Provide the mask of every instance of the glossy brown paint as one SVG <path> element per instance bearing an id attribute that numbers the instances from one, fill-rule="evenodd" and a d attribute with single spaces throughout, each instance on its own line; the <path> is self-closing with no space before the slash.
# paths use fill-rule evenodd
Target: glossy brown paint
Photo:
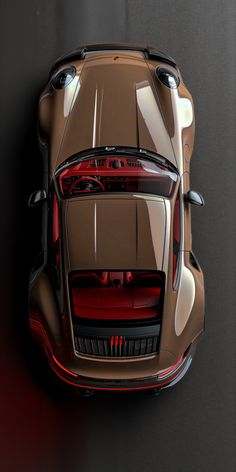
<path id="1" fill-rule="evenodd" d="M 64 201 L 57 192 L 62 227 L 61 240 L 62 263 L 60 268 L 61 286 L 59 300 L 45 268 L 32 281 L 30 293 L 30 321 L 33 334 L 45 348 L 52 364 L 52 353 L 65 367 L 79 375 L 77 384 L 96 386 L 101 381 L 129 381 L 150 379 L 150 385 L 158 383 L 156 376 L 158 372 L 171 366 L 187 351 L 187 360 L 204 328 L 204 292 L 203 275 L 200 269 L 195 268 L 190 261 L 192 242 L 190 205 L 181 198 L 181 245 L 179 254 L 183 269 L 177 271 L 176 283 L 173 287 L 173 217 L 176 195 L 180 188 L 183 195 L 189 190 L 189 167 L 194 141 L 194 119 L 192 99 L 181 78 L 179 87 L 173 91 L 163 85 L 156 76 L 155 71 L 159 65 L 177 71 L 173 67 L 159 61 L 145 59 L 141 52 L 118 50 L 90 53 L 82 60 L 67 64 L 76 67 L 76 86 L 56 91 L 49 82 L 42 94 L 39 107 L 40 140 L 47 143 L 49 155 L 49 172 L 51 184 L 56 180 L 54 174 L 59 165 L 73 155 L 85 150 L 105 146 L 120 146 L 144 149 L 162 155 L 178 168 L 180 176 L 174 193 L 169 200 L 154 196 L 136 195 L 89 195 Z M 113 269 L 162 269 L 166 275 L 165 295 L 159 353 L 145 358 L 102 359 L 77 354 L 74 348 L 69 297 L 68 274 L 71 270 L 105 268 Z"/>
<path id="2" fill-rule="evenodd" d="M 154 60 L 146 61 L 141 53 L 125 52 L 114 51 L 94 54 L 89 54 L 83 62 L 79 61 L 72 63 L 76 68 L 76 80 L 74 85 L 61 90 L 56 90 L 49 84 L 40 97 L 39 114 L 39 121 L 41 129 L 48 137 L 50 141 L 50 169 L 53 174 L 57 166 L 74 154 L 94 147 L 107 146 L 125 146 L 144 149 L 158 153 L 164 156 L 181 170 L 182 164 L 182 159 L 179 155 L 178 141 L 175 137 L 179 125 L 175 115 L 176 111 L 176 97 L 189 99 L 192 105 L 192 98 L 182 81 L 177 89 L 172 90 L 163 85 L 155 75 L 156 67 L 166 65 Z M 188 144 L 191 154 L 193 145 L 194 131 L 194 119 L 185 137 L 184 144 Z M 174 67 L 168 66 L 171 71 Z"/>
<path id="3" fill-rule="evenodd" d="M 107 268 L 117 270 L 136 270 L 145 268 L 147 270 L 162 270 L 162 265 L 165 237 L 165 205 L 161 198 L 150 200 L 137 197 L 123 197 L 117 196 L 111 197 L 104 196 L 76 198 L 61 202 L 63 225 L 63 245 L 65 253 L 66 267 L 66 272 L 80 269 L 91 270 Z M 152 238 L 155 231 L 156 239 Z"/>

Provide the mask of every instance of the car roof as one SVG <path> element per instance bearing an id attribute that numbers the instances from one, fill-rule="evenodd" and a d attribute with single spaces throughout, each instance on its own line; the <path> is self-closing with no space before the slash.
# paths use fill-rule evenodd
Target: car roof
<path id="1" fill-rule="evenodd" d="M 143 269 L 162 270 L 166 227 L 166 211 L 165 202 L 162 198 L 145 196 L 141 197 L 115 195 L 108 198 L 103 196 L 91 197 L 82 197 L 61 201 L 62 231 L 66 272 L 81 269 L 87 270 L 92 269 L 102 269 L 107 268 L 117 270 Z"/>

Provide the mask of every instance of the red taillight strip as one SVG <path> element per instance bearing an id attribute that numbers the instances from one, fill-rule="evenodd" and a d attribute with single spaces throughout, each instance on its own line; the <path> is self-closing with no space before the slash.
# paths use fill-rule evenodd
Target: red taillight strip
<path id="1" fill-rule="evenodd" d="M 156 384 L 146 386 L 132 387 L 99 387 L 88 385 L 84 385 L 70 381 L 69 380 L 64 378 L 57 370 L 56 373 L 61 380 L 74 387 L 87 389 L 101 391 L 129 391 L 144 390 L 151 389 L 164 386 L 169 383 L 169 379 L 164 382 Z M 171 380 L 172 381 L 176 379 L 180 373 L 179 371 Z M 181 371 L 182 372 L 183 368 Z"/>
<path id="2" fill-rule="evenodd" d="M 175 364 L 169 368 L 163 371 L 159 374 L 158 375 L 159 378 L 162 378 L 175 371 L 175 369 L 179 366 L 183 359 L 183 356 L 181 356 L 179 360 L 178 360 L 176 364 Z"/>
<path id="3" fill-rule="evenodd" d="M 59 362 L 53 354 L 52 353 L 52 357 L 55 363 L 64 371 L 68 374 L 76 378 L 79 376 L 73 372 L 72 372 L 66 368 L 61 364 Z"/>
<path id="4" fill-rule="evenodd" d="M 55 368 L 51 362 L 51 365 L 55 372 L 61 380 L 72 386 L 79 388 L 86 389 L 101 391 L 134 391 L 151 389 L 160 387 L 164 386 L 169 383 L 169 379 L 164 381 L 164 382 L 151 385 L 142 386 L 134 387 L 100 387 L 88 385 L 79 384 L 72 381 L 70 381 L 61 375 Z M 170 380 L 172 381 L 176 379 L 182 371 L 184 367 L 179 371 L 178 371 L 174 377 Z M 60 368 L 62 366 L 57 362 Z"/>

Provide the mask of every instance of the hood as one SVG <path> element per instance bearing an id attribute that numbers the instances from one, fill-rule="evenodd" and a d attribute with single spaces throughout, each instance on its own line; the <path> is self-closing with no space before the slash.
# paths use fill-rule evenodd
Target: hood
<path id="1" fill-rule="evenodd" d="M 166 214 L 165 203 L 163 199 L 150 199 L 135 197 L 122 197 L 118 196 L 107 199 L 102 197 L 95 198 L 81 198 L 62 201 L 63 234 L 62 235 L 65 255 L 66 271 L 94 269 L 136 270 L 162 270 L 166 227 Z"/>
<path id="2" fill-rule="evenodd" d="M 176 166 L 176 161 L 170 137 L 168 132 L 150 71 L 145 61 L 139 58 L 131 58 L 120 54 L 115 61 L 114 56 L 108 54 L 102 58 L 88 57 L 85 61 L 81 73 L 72 84 L 65 89 L 64 102 L 63 106 L 64 114 L 68 115 L 60 150 L 54 165 L 56 167 L 69 157 L 81 151 L 93 148 L 107 146 L 119 146 L 141 148 L 163 155 Z"/>

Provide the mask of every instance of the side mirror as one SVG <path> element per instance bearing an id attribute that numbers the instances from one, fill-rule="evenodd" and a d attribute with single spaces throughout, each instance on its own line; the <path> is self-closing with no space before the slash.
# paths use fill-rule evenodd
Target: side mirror
<path id="1" fill-rule="evenodd" d="M 45 190 L 40 190 L 33 192 L 30 196 L 28 202 L 28 206 L 31 207 L 37 206 L 39 204 L 47 199 L 47 194 Z"/>
<path id="2" fill-rule="evenodd" d="M 191 204 L 199 206 L 204 206 L 204 200 L 201 194 L 196 191 L 190 190 L 190 192 L 189 190 L 185 196 L 185 201 Z"/>

